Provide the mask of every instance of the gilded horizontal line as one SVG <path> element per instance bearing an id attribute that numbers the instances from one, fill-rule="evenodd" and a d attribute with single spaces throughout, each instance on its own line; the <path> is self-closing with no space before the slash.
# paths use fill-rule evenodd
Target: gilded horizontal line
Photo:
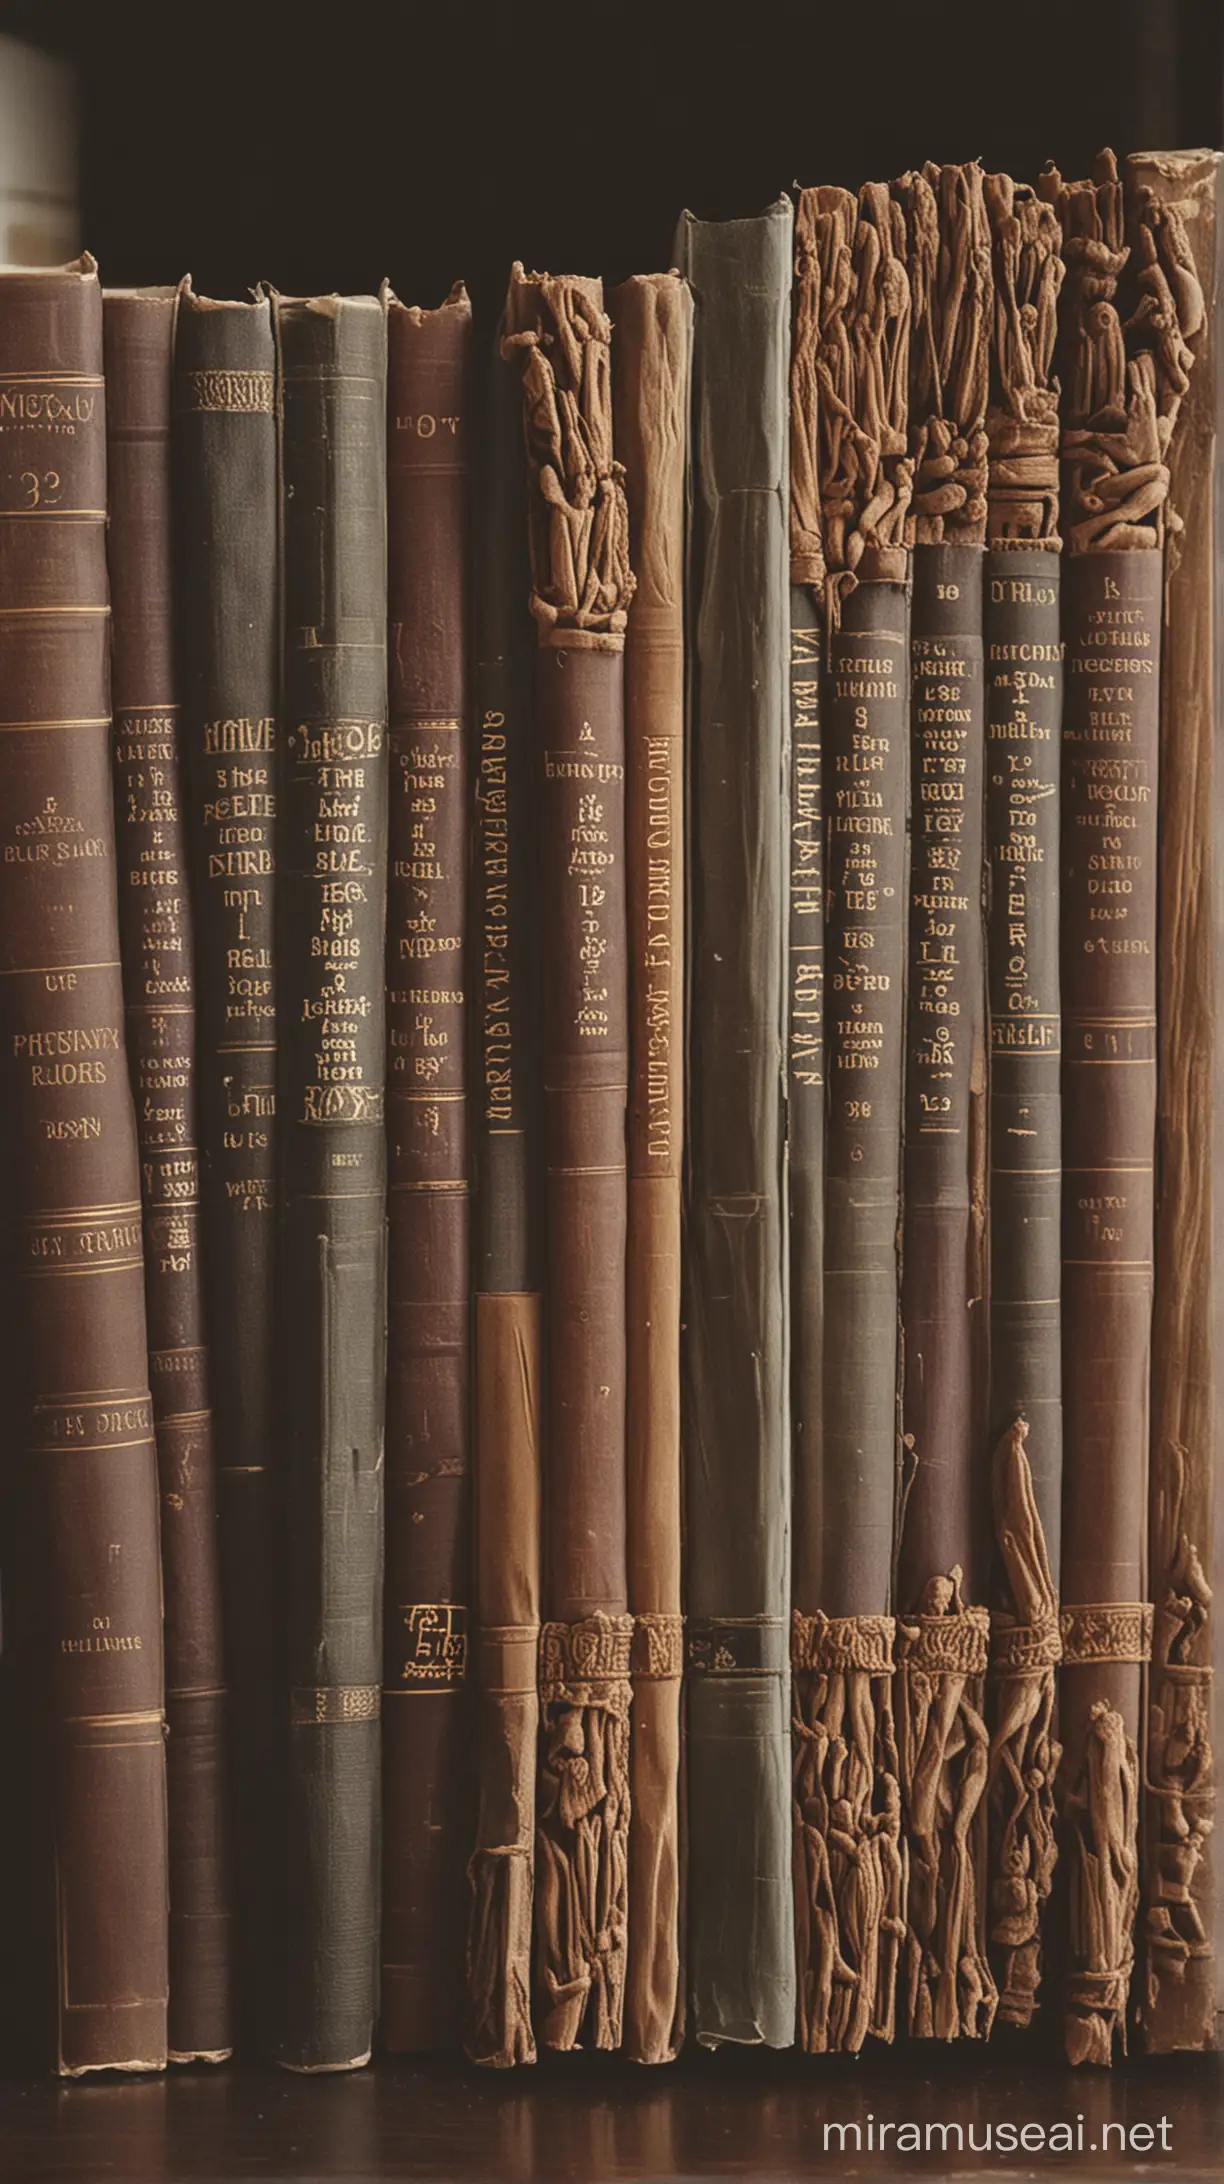
<path id="1" fill-rule="evenodd" d="M 35 1411 L 53 1408 L 58 1410 L 67 1407 L 77 1410 L 88 1408 L 109 1408 L 139 1402 L 149 1402 L 149 1392 L 147 1388 L 127 1391 L 99 1391 L 96 1395 L 84 1390 L 64 1396 L 45 1396 L 35 1399 L 34 1406 Z"/>
<path id="2" fill-rule="evenodd" d="M 0 616 L 9 617 L 44 615 L 72 615 L 109 617 L 111 610 L 109 604 L 95 605 L 75 605 L 66 604 L 46 606 L 22 605 L 0 607 Z"/>
<path id="3" fill-rule="evenodd" d="M 90 508 L 76 509 L 63 509 L 46 507 L 18 510 L 0 508 L 0 519 L 9 520 L 23 518 L 48 521 L 70 521 L 74 520 L 105 521 L 107 510 Z"/>
<path id="4" fill-rule="evenodd" d="M 456 1179 L 434 1179 L 392 1183 L 389 1188 L 391 1193 L 414 1194 L 420 1193 L 467 1194 L 470 1186 L 466 1177 Z"/>
<path id="5" fill-rule="evenodd" d="M 45 732 L 68 729 L 110 728 L 111 724 L 111 715 L 55 720 L 32 720 L 0 721 L 0 732 Z"/>
<path id="6" fill-rule="evenodd" d="M 1062 1019 L 1065 1028 L 1072 1031 L 1109 1028 L 1125 1030 L 1155 1028 L 1157 1021 L 1156 1015 L 1101 1016 L 1081 1013 L 1071 1014 L 1064 1011 Z"/>
<path id="7" fill-rule="evenodd" d="M 195 1014 L 195 1008 L 190 1004 L 166 1004 L 154 1001 L 127 1004 L 127 1014 L 169 1016 L 178 1015 L 191 1016 Z M 185 1149 L 176 1146 L 176 1152 Z"/>
<path id="8" fill-rule="evenodd" d="M 72 962 L 64 964 L 42 965 L 22 965 L 0 969 L 0 976 L 42 976 L 51 973 L 70 972 L 75 975 L 83 971 L 120 969 L 119 959 L 108 959 L 103 961 L 84 963 Z"/>
<path id="9" fill-rule="evenodd" d="M 1064 1257 L 1062 1264 L 1066 1266 L 1076 1266 L 1092 1268 L 1097 1270 L 1136 1269 L 1151 1271 L 1153 1264 L 1152 1259 L 1117 1259 L 1105 1257 L 1091 1258 L 1076 1258 Z"/>
<path id="10" fill-rule="evenodd" d="M 176 713 L 181 709 L 177 701 L 166 701 L 159 703 L 152 701 L 142 701 L 137 703 L 130 703 L 116 709 L 116 718 L 121 719 L 133 714 L 145 712 L 161 713 L 172 712 Z"/>
<path id="11" fill-rule="evenodd" d="M 221 1463 L 217 1466 L 219 1474 L 227 1476 L 244 1475 L 258 1476 L 267 1473 L 270 1467 L 263 1465 L 233 1465 Z"/>
<path id="12" fill-rule="evenodd" d="M 422 1092 L 391 1090 L 388 1095 L 389 1099 L 396 1104 L 411 1103 L 435 1104 L 465 1101 L 470 1095 L 465 1091 L 454 1091 Z"/>
<path id="13" fill-rule="evenodd" d="M 1152 1174 L 1154 1165 L 1151 1161 L 1139 1163 L 1119 1164 L 1106 1161 L 1074 1165 L 1064 1164 L 1063 1172 L 1068 1175 L 1102 1174 L 1106 1175 L 1129 1174 Z"/>
<path id="14" fill-rule="evenodd" d="M 1061 1167 L 1045 1167 L 1041 1168 L 1029 1167 L 1007 1167 L 992 1162 L 991 1174 L 999 1175 L 1057 1176 L 1064 1172 Z"/>
<path id="15" fill-rule="evenodd" d="M 158 1427 L 195 1423 L 212 1418 L 212 1413 L 209 1408 L 180 1411 L 169 1414 L 155 1421 Z M 151 1352 L 150 1363 L 157 1357 L 172 1354 L 165 1352 Z"/>
<path id="16" fill-rule="evenodd" d="M 109 1275 L 143 1268 L 143 1257 L 115 1259 L 105 1264 L 82 1267 L 49 1266 L 22 1270 L 24 1280 L 47 1280 Z"/>
<path id="17" fill-rule="evenodd" d="M 152 1447 L 154 1439 L 154 1427 L 151 1419 L 148 1433 L 130 1440 L 112 1441 L 87 1447 L 61 1442 L 51 1444 L 27 1443 L 28 1453 L 42 1455 L 66 1455 L 78 1458 L 106 1457 L 117 1451 L 133 1448 Z"/>
<path id="18" fill-rule="evenodd" d="M 121 1727 L 164 1726 L 164 1712 L 160 1709 L 118 1714 L 95 1714 L 61 1716 L 62 1721 L 66 1724 L 115 1728 Z"/>
<path id="19" fill-rule="evenodd" d="M 217 1055 L 269 1053 L 275 1053 L 279 1050 L 274 1043 L 261 1043 L 259 1044 L 228 1044 L 218 1045 L 211 1050 Z"/>
<path id="20" fill-rule="evenodd" d="M 559 1166 L 549 1165 L 546 1172 L 551 1176 L 618 1175 L 626 1173 L 626 1162 L 621 1162 L 617 1164 L 581 1166 Z"/>
<path id="21" fill-rule="evenodd" d="M 60 1208 L 38 1209 L 24 1213 L 20 1218 L 25 1224 L 54 1226 L 91 1225 L 99 1216 L 134 1215 L 141 1209 L 139 1200 Z"/>
<path id="22" fill-rule="evenodd" d="M 1066 1067 L 1117 1067 L 1134 1066 L 1156 1069 L 1156 1055 L 1148 1057 L 1092 1057 L 1078 1056 L 1073 1053 L 1065 1053 L 1063 1059 Z"/>
<path id="23" fill-rule="evenodd" d="M 54 386 L 74 386 L 102 388 L 105 383 L 104 376 L 50 371 L 34 372 L 21 372 L 7 371 L 0 374 L 0 386 L 28 384 Z"/>
<path id="24" fill-rule="evenodd" d="M 216 1698 L 225 1698 L 228 1694 L 228 1686 L 174 1686 L 166 1685 L 166 1700 Z"/>

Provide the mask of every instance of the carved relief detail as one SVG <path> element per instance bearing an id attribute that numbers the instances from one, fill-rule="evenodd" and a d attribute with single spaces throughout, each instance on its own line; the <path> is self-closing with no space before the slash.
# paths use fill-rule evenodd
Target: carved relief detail
<path id="1" fill-rule="evenodd" d="M 537 1975 L 541 1991 L 536 2023 L 545 2046 L 572 2048 L 588 2020 L 596 2048 L 620 2046 L 624 1999 L 628 1875 L 630 1660 L 634 1618 L 597 1614 L 572 1624 L 545 1623 L 540 1638 L 540 1777 L 537 1816 L 536 1891 Z"/>
<path id="2" fill-rule="evenodd" d="M 988 385 L 992 269 L 982 170 L 977 164 L 939 166 L 929 162 L 896 183 L 896 197 L 904 211 L 912 314 L 910 408 L 910 441 L 915 473 L 907 536 L 910 543 L 982 545 L 986 538 L 987 440 L 985 425 Z"/>
<path id="3" fill-rule="evenodd" d="M 1139 1902 L 1138 1819 L 1138 1758 L 1121 1716 L 1102 1699 L 1092 1705 L 1083 1770 L 1068 1787 L 1065 1809 L 1065 1854 L 1068 1866 L 1069 1969 L 1067 1974 L 1064 2038 L 1070 2062 L 1110 2065 L 1116 2039 L 1126 2053 L 1126 2010 L 1134 1957 L 1134 1926 Z"/>
<path id="4" fill-rule="evenodd" d="M 1183 1534 L 1168 1588 L 1156 1611 L 1149 1702 L 1146 1789 L 1160 1816 L 1147 1848 L 1147 1906 L 1144 1920 L 1147 2006 L 1152 2009 L 1165 1981 L 1182 1979 L 1191 1958 L 1211 1958 L 1213 1945 L 1200 1902 L 1200 1867 L 1214 1823 L 1215 1785 L 1211 1732 L 1213 1676 L 1209 1659 L 1211 1590 L 1196 1546 Z"/>
<path id="5" fill-rule="evenodd" d="M 988 410 L 988 536 L 991 544 L 1039 545 L 1059 550 L 1059 443 L 1058 384 L 1052 373 L 1058 318 L 1058 299 L 1065 273 L 1061 250 L 1061 230 L 1055 209 L 1029 188 L 1001 174 L 984 177 L 984 194 L 993 243 L 995 399 Z"/>

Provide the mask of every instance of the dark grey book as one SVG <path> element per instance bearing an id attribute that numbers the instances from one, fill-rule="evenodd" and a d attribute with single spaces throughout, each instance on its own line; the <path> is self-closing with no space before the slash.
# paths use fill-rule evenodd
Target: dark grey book
<path id="1" fill-rule="evenodd" d="M 695 310 L 691 570 L 693 685 L 691 704 L 689 1013 L 684 1374 L 687 1488 L 689 1989 L 697 2039 L 789 2046 L 795 2037 L 795 1984 L 791 1886 L 789 1607 L 790 1516 L 784 1067 L 786 1029 L 788 673 L 788 382 L 792 207 L 783 199 L 758 218 L 711 225 L 683 215 L 675 255 L 693 290 Z"/>
<path id="2" fill-rule="evenodd" d="M 281 881 L 277 938 L 284 1024 L 279 1073 L 280 1142 L 278 1403 L 286 1439 L 290 1671 L 284 1983 L 279 2060 L 303 2071 L 355 2067 L 369 2058 L 378 1996 L 381 1623 L 386 1316 L 384 955 L 388 778 L 386 631 L 386 312 L 373 297 L 277 300 L 276 317 L 283 392 L 282 473 L 284 745 L 280 772 Z"/>

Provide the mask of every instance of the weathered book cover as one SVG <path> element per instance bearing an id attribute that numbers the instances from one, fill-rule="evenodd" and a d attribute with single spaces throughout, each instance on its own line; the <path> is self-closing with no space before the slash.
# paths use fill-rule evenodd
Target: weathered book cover
<path id="1" fill-rule="evenodd" d="M 475 589 L 477 742 L 473 866 L 473 1129 L 476 1175 L 474 1278 L 474 1583 L 479 1795 L 468 1950 L 466 2049 L 472 2060 L 500 2068 L 535 2060 L 531 1999 L 540 1570 L 541 1313 L 537 1190 L 538 995 L 535 971 L 533 655 L 521 391 L 517 369 L 501 355 L 500 334 L 486 379 L 480 464 Z"/>
<path id="2" fill-rule="evenodd" d="M 388 649 L 390 728 L 387 955 L 389 1233 L 384 1718 L 384 1829 L 381 2039 L 391 2053 L 458 2046 L 461 2032 L 468 1863 L 474 1831 L 467 1628 L 470 1584 L 469 1427 L 469 1151 L 465 1001 L 469 961 L 467 876 L 470 712 L 467 665 L 471 308 L 459 286 L 438 311 L 409 308 L 388 295 Z"/>
<path id="3" fill-rule="evenodd" d="M 988 1649 L 978 1479 L 983 1428 L 987 1232 L 987 1076 L 983 896 L 983 748 L 982 570 L 987 518 L 986 416 L 992 276 L 981 168 L 927 165 L 895 186 L 906 223 L 911 304 L 910 447 L 914 470 L 909 526 L 914 548 L 911 635 L 911 867 L 909 883 L 902 1303 L 904 1475 L 897 1546 L 898 1677 L 896 1698 L 904 1826 L 908 1851 L 906 1969 L 908 2030 L 917 2037 L 988 2037 L 998 1999 L 986 1951 L 985 1675 Z"/>
<path id="4" fill-rule="evenodd" d="M 898 1238 L 904 1026 L 908 676 L 905 524 L 913 483 L 906 436 L 911 311 L 901 215 L 884 186 L 867 185 L 857 198 L 838 188 L 804 190 L 799 201 L 792 450 L 805 495 L 791 543 L 808 587 L 824 572 L 821 608 L 826 645 L 820 751 L 825 833 L 824 1163 L 822 1357 L 806 1356 L 804 1438 L 796 1441 L 794 1599 L 792 1622 L 795 1876 L 799 2043 L 809 2052 L 858 2052 L 867 2037 L 893 2039 L 904 1910 L 898 1757 L 893 1727 L 894 1625 L 890 1610 L 898 1446 Z M 796 1267 L 806 1303 L 812 1270 Z"/>
<path id="5" fill-rule="evenodd" d="M 714 224 L 683 215 L 675 252 L 694 294 L 693 518 L 690 553 L 692 645 L 685 1322 L 684 1347 L 688 1644 L 688 1982 L 697 2039 L 790 2046 L 795 2033 L 795 1969 L 791 1890 L 789 1604 L 790 1529 L 786 1187 L 783 1117 L 786 1011 L 788 656 L 787 456 L 792 207 L 783 199 L 758 218 Z"/>
<path id="6" fill-rule="evenodd" d="M 284 743 L 280 769 L 278 960 L 284 1027 L 279 1060 L 280 1147 L 278 1400 L 284 1422 L 288 1501 L 289 1743 L 284 1974 L 279 2060 L 302 2071 L 354 2068 L 370 2058 L 379 1984 L 380 1744 L 386 1299 L 384 970 L 388 772 L 386 614 L 386 311 L 375 298 L 277 299 L 275 310 L 283 396 L 282 469 Z"/>
<path id="7" fill-rule="evenodd" d="M 631 1618 L 627 1611 L 625 1468 L 626 1115 L 629 1060 L 628 956 L 625 893 L 624 628 L 632 588 L 623 477 L 613 458 L 609 323 L 598 281 L 528 275 L 516 265 L 507 296 L 505 350 L 520 363 L 524 398 L 533 610 L 537 628 L 536 693 L 539 917 L 543 950 L 543 1112 L 547 1301 L 546 1332 L 545 1620 L 540 1641 L 540 1761 L 536 1855 L 536 2025 L 545 2046 L 617 2048 L 622 2036 L 627 1926 Z"/>
<path id="8" fill-rule="evenodd" d="M 1212 1139 L 1220 970 L 1212 901 L 1218 894 L 1218 786 L 1213 785 L 1213 752 L 1220 716 L 1218 492 L 1221 379 L 1221 155 L 1216 152 L 1134 154 L 1125 173 L 1144 243 L 1144 291 L 1189 382 L 1167 449 L 1170 511 L 1161 663 L 1160 824 L 1157 857 L 1157 1049 L 1155 1293 L 1148 1512 L 1148 1583 L 1155 1614 L 1147 1693 L 1142 1958 L 1137 2014 L 1148 2052 L 1211 2048 L 1217 2045 L 1215 1911 L 1210 1840 L 1215 1806 L 1212 1719 L 1213 1492 L 1219 1448 L 1217 1350 L 1213 1342 L 1219 1278 L 1212 1265 L 1211 1210 L 1218 1186 Z"/>
<path id="9" fill-rule="evenodd" d="M 265 2049 L 273 2037 L 274 1925 L 270 1906 L 279 1879 L 280 1827 L 273 1795 L 284 1661 L 279 1526 L 279 1446 L 274 1399 L 274 1275 L 276 1003 L 274 961 L 276 769 L 279 696 L 276 374 L 269 302 L 220 303 L 196 296 L 187 282 L 180 291 L 175 331 L 174 476 L 185 814 L 192 857 L 201 1217 L 219 1507 L 223 1623 L 229 1702 L 235 1862 L 235 1998 L 242 2041 Z"/>
<path id="10" fill-rule="evenodd" d="M 690 291 L 676 274 L 635 277 L 614 291 L 613 396 L 617 455 L 624 464 L 635 587 L 626 634 L 625 673 L 630 1032 L 627 1338 L 627 1535 L 629 1606 L 634 1617 L 628 1956 L 624 2045 L 631 2058 L 646 2062 L 670 2061 L 682 2039 L 680 1786 L 682 1674 L 680 1368 L 680 1246 L 683 1132 L 684 950 L 684 558 L 692 319 Z"/>
<path id="11" fill-rule="evenodd" d="M 1038 184 L 1062 221 L 1064 263 L 1062 461 L 1067 564 L 1062 585 L 1067 676 L 1063 734 L 1063 1389 L 1065 1436 L 1062 1563 L 1062 1796 L 1068 1915 L 1064 2040 L 1070 2061 L 1106 2064 L 1125 2042 L 1139 1900 L 1139 1738 L 1142 1671 L 1151 1654 L 1152 1612 L 1145 1595 L 1153 1254 L 1157 967 L 1156 917 L 1161 635 L 1169 452 L 1191 361 L 1183 329 L 1201 320 L 1202 291 L 1178 255 L 1175 236 L 1139 197 L 1127 242 L 1121 184 L 1112 153 L 1101 154 L 1090 181 L 1065 186 L 1052 170 Z"/>
<path id="12" fill-rule="evenodd" d="M 1059 932 L 1060 774 L 1062 694 L 1057 383 L 1052 368 L 1062 276 L 1061 233 L 1054 209 L 1004 174 L 985 177 L 995 285 L 991 366 L 987 540 L 983 605 L 986 693 L 986 811 L 990 1041 L 990 1445 L 994 1556 L 989 1687 L 989 1935 L 1001 2022 L 1027 2026 L 1037 2005 L 1042 1975 L 1042 1929 L 1055 1866 L 1054 1783 L 1061 1750 L 1055 1738 L 1062 1463 L 1060 1264 L 1061 1162 Z"/>
<path id="13" fill-rule="evenodd" d="M 115 830 L 128 1049 L 141 1161 L 148 1345 L 160 1488 L 164 1618 L 169 1846 L 169 2055 L 173 2061 L 222 2060 L 232 2050 L 226 1721 L 217 1532 L 217 1489 L 204 1309 L 197 1131 L 195 981 L 172 595 L 171 414 L 175 291 L 104 294 L 103 319 L 106 384 Z"/>
<path id="14" fill-rule="evenodd" d="M 4 1062 L 5 1186 L 14 1269 L 15 1441 L 36 1477 L 31 1496 L 39 1617 L 32 1671 L 49 1745 L 59 2072 L 161 2069 L 167 2060 L 167 1905 L 165 1732 L 157 1471 L 147 1354 L 138 1143 L 125 1051 L 107 681 L 106 454 L 101 293 L 92 259 L 58 270 L 0 275 L 0 731 L 5 783 L 0 889 L 0 1029 Z"/>

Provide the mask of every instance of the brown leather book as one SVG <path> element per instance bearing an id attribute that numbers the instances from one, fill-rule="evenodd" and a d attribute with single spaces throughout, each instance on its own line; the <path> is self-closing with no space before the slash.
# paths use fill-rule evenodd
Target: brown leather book
<path id="1" fill-rule="evenodd" d="M 987 2038 L 998 2000 L 986 1952 L 985 1676 L 988 1646 L 979 1479 L 984 1395 L 987 1185 L 987 1057 L 982 903 L 984 698 L 981 617 L 987 474 L 986 416 L 992 277 L 981 168 L 928 165 L 895 185 L 905 215 L 912 310 L 909 439 L 912 460 L 911 797 L 902 1306 L 904 1465 L 897 1548 L 898 1718 L 904 1824 L 908 1848 L 907 2021 L 912 2036 Z"/>
<path id="2" fill-rule="evenodd" d="M 469 1538 L 469 1147 L 464 999 L 468 975 L 467 872 L 470 705 L 467 666 L 471 308 L 459 285 L 439 310 L 408 309 L 388 294 L 388 636 L 390 743 L 387 954 L 389 1247 L 384 1684 L 384 1821 L 381 2039 L 392 2053 L 459 2045 L 467 1913 L 466 1871 L 474 1832 L 468 1666 Z"/>
<path id="3" fill-rule="evenodd" d="M 630 1032 L 628 1145 L 627 1402 L 626 1428 L 628 1589 L 634 1621 L 628 1950 L 624 2045 L 632 2059 L 655 2063 L 672 2059 L 682 2039 L 680 1791 L 682 1672 L 680 1382 L 680 1236 L 683 1133 L 684 923 L 684 556 L 692 297 L 678 274 L 635 277 L 612 292 L 615 443 L 625 470 L 631 561 L 637 579 L 626 632 L 625 703 Z"/>
<path id="4" fill-rule="evenodd" d="M 990 1446 L 994 1548 L 989 1685 L 989 1936 L 1001 2021 L 1024 2027 L 1034 2015 L 1042 1972 L 1042 1923 L 1055 1865 L 1054 1781 L 1061 1750 L 1055 1738 L 1062 1449 L 1060 1288 L 1061 1134 L 1058 882 L 1062 694 L 1057 384 L 1051 374 L 1062 272 L 1061 235 L 1054 209 L 1004 174 L 985 178 L 995 283 L 983 633 L 985 642 L 990 1086 Z"/>
<path id="5" fill-rule="evenodd" d="M 1063 1390 L 1065 1435 L 1062 1568 L 1062 1795 L 1068 1914 L 1064 2041 L 1070 2061 L 1108 2064 L 1126 2036 L 1139 1892 L 1139 1738 L 1142 1674 L 1151 1651 L 1152 1611 L 1144 1599 L 1153 1255 L 1153 1163 L 1156 1104 L 1156 882 L 1161 628 L 1168 473 L 1161 460 L 1175 431 L 1188 353 L 1181 328 L 1202 311 L 1201 291 L 1169 257 L 1169 237 L 1140 198 L 1127 236 L 1118 166 L 1106 151 L 1088 181 L 1065 186 L 1054 169 L 1041 176 L 1039 191 L 1059 212 L 1067 271 L 1062 318 L 1065 698 L 1063 740 Z"/>
<path id="6" fill-rule="evenodd" d="M 277 393 L 270 302 L 215 302 L 183 284 L 175 325 L 175 506 L 182 748 L 188 828 L 192 849 L 201 1215 L 219 1504 L 223 1629 L 227 1669 L 234 1852 L 234 1998 L 241 2044 L 266 2052 L 276 2036 L 277 1893 L 281 1884 L 284 1642 L 283 1451 L 276 1422 L 274 1321 L 276 1008 L 274 950 L 279 679 Z"/>
<path id="7" fill-rule="evenodd" d="M 906 806 L 909 763 L 905 524 L 913 481 L 906 443 L 911 315 L 901 214 L 883 185 L 867 185 L 857 198 L 835 187 L 804 190 L 798 205 L 801 321 L 814 308 L 816 401 L 804 400 L 806 438 L 815 430 L 827 654 L 822 727 L 825 822 L 826 1112 L 821 1420 L 816 1463 L 798 1443 L 792 1635 L 798 2043 L 809 2052 L 857 2052 L 868 2038 L 893 2039 L 904 1914 L 898 1756 L 893 1725 L 894 1623 L 890 1612 L 898 1451 L 898 1237 L 904 1032 Z M 804 521 L 800 551 L 811 583 L 815 511 Z M 869 346 L 853 335 L 870 326 Z"/>
<path id="8" fill-rule="evenodd" d="M 516 264 L 508 291 L 506 348 L 522 371 L 526 431 L 533 612 L 536 618 L 540 932 L 545 951 L 543 1053 L 547 1299 L 546 1325 L 545 1609 L 540 1658 L 540 1766 L 536 1868 L 537 2036 L 551 2048 L 620 2046 L 625 1982 L 631 1616 L 627 1612 L 625 1473 L 626 1110 L 629 1048 L 625 867 L 624 629 L 632 587 L 624 490 L 612 453 L 610 330 L 598 281 L 526 275 Z"/>
<path id="9" fill-rule="evenodd" d="M 279 1053 L 278 1388 L 286 1450 L 289 1680 L 288 1771 L 285 1837 L 286 1905 L 279 2061 L 307 2073 L 358 2067 L 369 2060 L 378 2005 L 384 1406 L 386 1374 L 385 902 L 388 780 L 386 613 L 386 311 L 373 296 L 275 300 L 282 393 L 283 686 L 286 726 L 280 770 L 277 953 L 284 1026 Z"/>
<path id="10" fill-rule="evenodd" d="M 535 2061 L 531 1998 L 540 1591 L 540 1384 L 541 1318 L 537 1173 L 538 981 L 536 977 L 533 668 L 521 390 L 517 368 L 502 356 L 500 330 L 484 388 L 474 592 L 478 734 L 475 801 L 472 1014 L 476 1026 L 472 1110 L 476 1181 L 474 1276 L 474 1584 L 479 1796 L 467 1965 L 468 2007 L 465 2047 L 471 2059 L 497 2068 Z"/>
<path id="11" fill-rule="evenodd" d="M 139 1156 L 125 1051 L 107 687 L 106 453 L 101 295 L 92 259 L 59 270 L 0 274 L 0 725 L 5 781 L 0 891 L 0 1051 L 4 1055 L 5 1179 L 15 1268 L 13 1362 L 19 1385 L 14 1438 L 37 1477 L 29 1555 L 37 1565 L 41 1620 L 33 1672 L 49 1738 L 60 2073 L 163 2068 L 167 2055 L 167 1908 L 165 1735 L 157 1472 L 146 1338 Z"/>
<path id="12" fill-rule="evenodd" d="M 161 1495 L 169 1836 L 170 1956 L 169 2060 L 221 2061 L 232 2049 L 226 1740 L 215 1469 L 201 1246 L 196 1096 L 194 960 L 172 601 L 171 412 L 175 291 L 105 294 L 103 320 L 106 383 L 115 829 L 128 1051 L 141 1160 L 149 1360 Z"/>
<path id="13" fill-rule="evenodd" d="M 1219 1188 L 1214 1136 L 1219 1120 L 1218 1059 L 1219 934 L 1212 935 L 1211 902 L 1219 871 L 1219 790 L 1208 791 L 1219 720 L 1219 486 L 1221 154 L 1136 154 L 1127 162 L 1126 183 L 1139 217 L 1145 295 L 1163 306 L 1176 297 L 1180 360 L 1190 379 L 1168 448 L 1169 502 L 1181 525 L 1168 550 L 1161 664 L 1160 822 L 1158 846 L 1156 1224 L 1147 1569 L 1155 1620 L 1147 1692 L 1140 2028 L 1149 2053 L 1217 2046 L 1215 1911 L 1211 1847 L 1214 1808 L 1212 1706 L 1213 1491 L 1219 1459 L 1219 1267 L 1212 1267 L 1211 1206 Z"/>

